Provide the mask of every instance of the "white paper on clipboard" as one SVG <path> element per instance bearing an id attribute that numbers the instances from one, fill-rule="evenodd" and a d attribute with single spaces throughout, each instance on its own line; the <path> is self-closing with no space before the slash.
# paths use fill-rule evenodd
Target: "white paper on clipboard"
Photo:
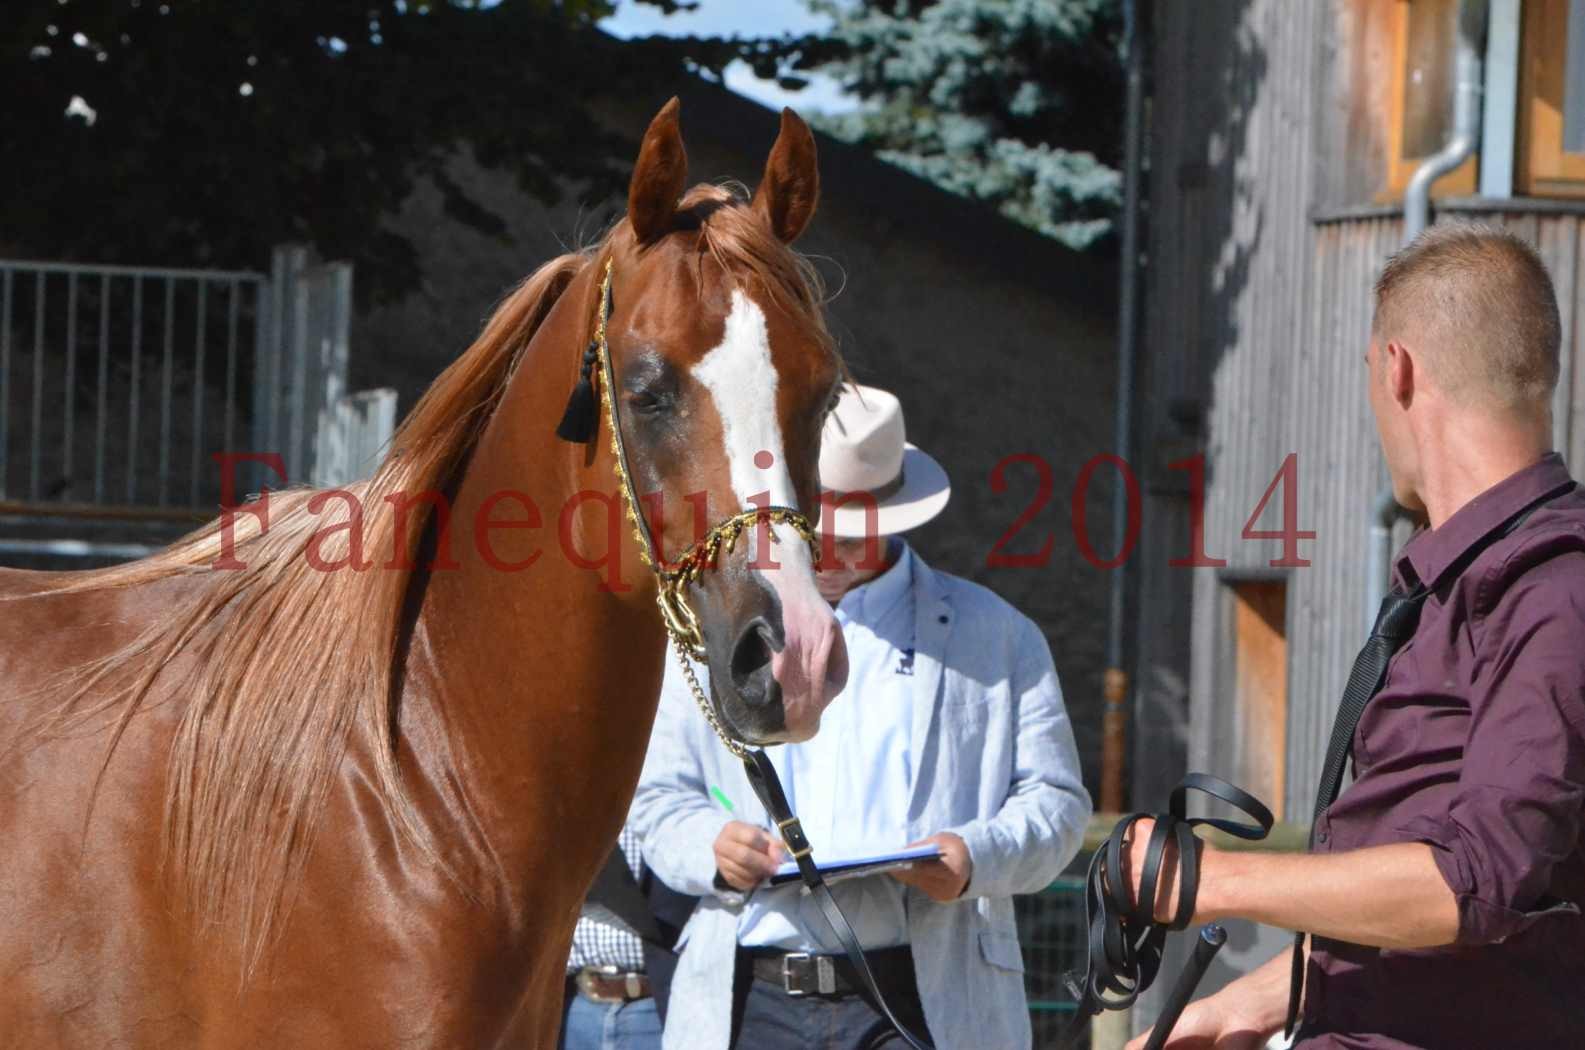
<path id="1" fill-rule="evenodd" d="M 832 884 L 852 878 L 911 868 L 917 864 L 941 858 L 940 847 L 934 844 L 925 844 L 893 851 L 822 860 L 817 866 L 826 882 Z M 780 866 L 768 882 L 769 886 L 776 887 L 799 882 L 800 878 L 796 862 L 788 861 Z"/>

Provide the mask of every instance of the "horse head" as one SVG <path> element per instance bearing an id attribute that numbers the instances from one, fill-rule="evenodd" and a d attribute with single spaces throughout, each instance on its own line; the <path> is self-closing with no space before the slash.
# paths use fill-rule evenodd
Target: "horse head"
<path id="1" fill-rule="evenodd" d="M 817 474 L 821 429 L 842 378 L 840 361 L 825 327 L 817 280 L 805 261 L 789 248 L 814 214 L 819 191 L 814 138 L 803 121 L 788 109 L 753 199 L 711 185 L 684 192 L 686 158 L 674 99 L 656 115 L 643 140 L 630 187 L 628 215 L 608 240 L 610 293 L 606 331 L 615 414 L 644 521 L 662 567 L 697 550 L 709 527 L 758 507 L 787 508 L 792 520 L 739 517 L 739 526 L 681 586 L 684 610 L 695 629 L 691 647 L 707 661 L 715 718 L 741 742 L 762 743 L 807 739 L 817 730 L 823 709 L 846 683 L 847 661 L 841 630 L 814 584 L 816 550 L 804 525 L 818 522 L 821 495 Z"/>

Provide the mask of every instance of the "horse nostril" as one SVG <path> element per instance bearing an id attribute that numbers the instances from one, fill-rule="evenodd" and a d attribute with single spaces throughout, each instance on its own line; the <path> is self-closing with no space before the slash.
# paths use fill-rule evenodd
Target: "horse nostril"
<path id="1" fill-rule="evenodd" d="M 746 626 L 735 644 L 730 661 L 730 672 L 733 684 L 744 701 L 753 704 L 766 702 L 772 697 L 774 681 L 771 674 L 772 649 L 772 628 L 763 618 L 757 617 Z"/>

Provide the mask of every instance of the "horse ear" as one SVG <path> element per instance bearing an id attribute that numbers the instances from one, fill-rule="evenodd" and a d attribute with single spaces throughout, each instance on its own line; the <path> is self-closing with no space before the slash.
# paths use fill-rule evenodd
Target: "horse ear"
<path id="1" fill-rule="evenodd" d="M 687 159 L 681 136 L 679 119 L 680 103 L 674 96 L 654 117 L 643 139 L 630 185 L 628 207 L 628 217 L 639 242 L 646 245 L 670 230 L 678 200 L 684 189 L 687 173 Z"/>
<path id="2" fill-rule="evenodd" d="M 776 236 L 784 243 L 791 243 L 801 234 L 815 213 L 819 196 L 819 179 L 815 140 L 807 124 L 790 108 L 783 108 L 779 136 L 770 153 L 762 181 L 754 196 L 754 204 L 766 218 Z"/>

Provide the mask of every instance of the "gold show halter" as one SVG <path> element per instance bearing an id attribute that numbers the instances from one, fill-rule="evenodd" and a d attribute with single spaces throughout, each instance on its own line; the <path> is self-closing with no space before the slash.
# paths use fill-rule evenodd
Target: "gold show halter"
<path id="1" fill-rule="evenodd" d="M 603 270 L 592 345 L 599 368 L 599 397 L 614 453 L 614 470 L 618 477 L 625 512 L 636 539 L 642 561 L 658 577 L 657 603 L 668 635 L 690 689 L 704 717 L 727 749 L 740 759 L 747 759 L 749 751 L 721 725 L 689 661 L 706 658 L 699 619 L 688 601 L 687 590 L 709 570 L 715 568 L 721 551 L 731 552 L 743 532 L 761 522 L 790 525 L 807 544 L 816 563 L 819 558 L 819 540 L 810 520 L 794 508 L 778 506 L 756 507 L 744 510 L 714 525 L 683 552 L 673 568 L 666 567 L 660 547 L 640 510 L 617 415 L 613 363 L 606 335 L 611 306 L 612 260 L 607 259 Z M 767 534 L 774 543 L 776 535 L 767 528 Z"/>

